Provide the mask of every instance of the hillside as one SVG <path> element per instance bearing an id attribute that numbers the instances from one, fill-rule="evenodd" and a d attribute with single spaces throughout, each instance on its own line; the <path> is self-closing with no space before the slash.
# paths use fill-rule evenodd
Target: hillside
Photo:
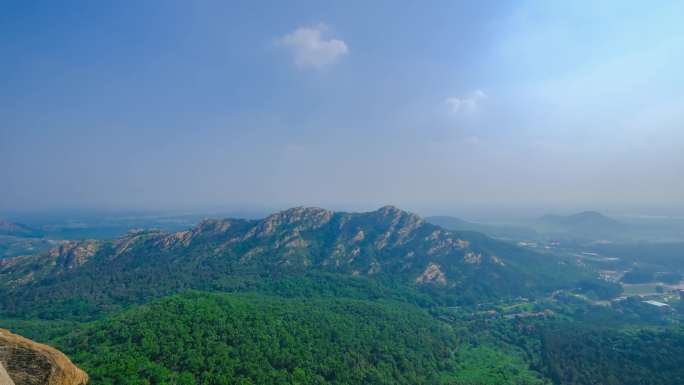
<path id="1" fill-rule="evenodd" d="M 529 370 L 522 361 L 507 360 L 501 364 L 489 359 L 478 366 L 491 365 L 491 373 L 476 373 L 466 369 L 458 351 L 464 347 L 457 332 L 449 325 L 435 319 L 423 310 L 401 303 L 316 298 L 303 301 L 256 295 L 214 294 L 195 292 L 163 299 L 94 324 L 61 340 L 79 363 L 90 372 L 95 384 L 132 385 L 153 383 L 204 384 L 408 384 L 481 384 L 484 378 L 488 384 L 542 384 L 539 375 Z"/>
<path id="2" fill-rule="evenodd" d="M 587 211 L 566 216 L 546 214 L 537 221 L 537 230 L 544 233 L 556 233 L 583 238 L 594 239 L 619 237 L 623 231 L 629 230 L 628 226 L 617 221 L 598 212 L 592 211 Z"/>
<path id="3" fill-rule="evenodd" d="M 274 214 L 261 220 L 226 219 L 222 220 L 206 220 L 190 230 L 170 234 L 159 231 L 136 231 L 114 241 L 82 241 L 66 243 L 44 254 L 0 260 L 0 313 L 19 315 L 32 314 L 47 318 L 86 315 L 105 311 L 120 304 L 141 303 L 153 298 L 189 289 L 232 291 L 254 288 L 267 283 L 312 273 L 327 273 L 415 288 L 432 293 L 446 303 L 471 303 L 484 300 L 538 294 L 561 288 L 577 287 L 578 281 L 590 279 L 587 273 L 563 260 L 537 254 L 474 232 L 450 231 L 428 223 L 418 216 L 388 206 L 372 212 L 360 213 L 334 212 L 316 208 L 294 208 Z"/>
<path id="4" fill-rule="evenodd" d="M 53 241 L 43 238 L 43 232 L 34 228 L 21 224 L 0 219 L 0 259 L 20 255 L 33 254 L 47 250 L 54 245 Z"/>
<path id="5" fill-rule="evenodd" d="M 601 322 L 598 318 L 582 321 L 569 319 L 583 316 L 584 311 L 540 318 L 502 318 L 493 322 L 469 322 L 459 317 L 462 313 L 445 308 L 428 310 L 397 301 L 320 297 L 291 299 L 252 293 L 240 294 L 187 292 L 152 302 L 77 328 L 57 339 L 58 345 L 91 374 L 94 384 L 139 385 L 152 383 L 205 384 L 425 384 L 457 385 L 612 384 L 680 384 L 682 377 L 682 353 L 684 337 L 680 328 L 660 329 L 651 327 L 640 329 Z M 591 311 L 619 316 L 608 308 L 602 307 Z"/>
<path id="6" fill-rule="evenodd" d="M 22 255 L 34 254 L 47 251 L 60 242 L 58 241 L 37 237 L 24 237 L 0 235 L 0 258 L 10 257 Z"/>
<path id="7" fill-rule="evenodd" d="M 616 385 L 675 385 L 684 383 L 684 335 L 680 327 L 661 330 L 647 328 L 640 330 L 619 331 L 612 328 L 598 328 L 590 324 L 583 325 L 559 323 L 545 326 L 541 334 L 543 360 L 548 369 L 546 373 L 555 383 L 571 385 L 597 384 Z"/>

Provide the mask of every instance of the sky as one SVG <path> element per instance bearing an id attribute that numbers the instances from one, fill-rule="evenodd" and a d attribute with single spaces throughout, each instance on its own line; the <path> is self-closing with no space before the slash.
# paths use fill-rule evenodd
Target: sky
<path id="1" fill-rule="evenodd" d="M 75 208 L 167 209 L 312 206 L 345 209 L 368 209 L 390 204 L 432 214 L 475 210 L 542 208 L 560 211 L 580 209 L 650 211 L 684 210 L 684 2 L 602 1 L 428 1 L 424 2 L 364 1 L 317 2 L 203 1 L 4 1 L 0 6 L 0 210 L 33 210 Z"/>

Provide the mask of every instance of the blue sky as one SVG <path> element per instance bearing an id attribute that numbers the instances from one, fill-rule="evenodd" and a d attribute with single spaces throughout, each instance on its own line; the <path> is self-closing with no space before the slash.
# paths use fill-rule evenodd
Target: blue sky
<path id="1" fill-rule="evenodd" d="M 177 208 L 314 205 L 336 208 L 366 209 L 389 203 L 425 211 L 471 207 L 545 207 L 589 209 L 684 208 L 684 34 L 682 2 L 581 1 L 365 2 L 293 2 L 153 1 L 41 2 L 7 1 L 0 3 L 0 163 L 0 210 L 82 207 L 131 208 Z"/>

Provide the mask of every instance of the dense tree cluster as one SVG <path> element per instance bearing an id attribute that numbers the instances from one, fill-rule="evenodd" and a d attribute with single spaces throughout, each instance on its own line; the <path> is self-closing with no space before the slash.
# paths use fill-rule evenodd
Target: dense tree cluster
<path id="1" fill-rule="evenodd" d="M 684 334 L 676 330 L 655 331 L 644 329 L 632 332 L 624 332 L 612 330 L 591 328 L 586 325 L 561 324 L 545 328 L 542 336 L 543 346 L 543 357 L 549 375 L 555 383 L 573 385 L 633 385 L 684 384 L 684 369 L 682 358 L 684 354 Z"/>
<path id="2" fill-rule="evenodd" d="M 288 300 L 258 295 L 223 295 L 200 293 L 190 293 L 165 299 L 94 325 L 61 341 L 65 350 L 89 372 L 95 384 L 208 384 L 416 384 L 437 383 L 439 377 L 454 370 L 453 352 L 458 348 L 456 334 L 447 326 L 434 320 L 426 313 L 416 308 L 396 303 L 373 303 L 351 300 Z"/>

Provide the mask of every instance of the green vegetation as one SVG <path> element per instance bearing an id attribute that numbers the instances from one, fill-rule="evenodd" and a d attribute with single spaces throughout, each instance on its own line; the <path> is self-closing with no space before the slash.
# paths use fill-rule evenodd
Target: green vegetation
<path id="1" fill-rule="evenodd" d="M 512 352 L 506 352 L 499 348 L 492 345 L 481 345 L 477 346 L 465 345 L 457 352 L 457 361 L 455 383 L 467 385 L 496 385 L 509 384 L 514 385 L 523 384 L 528 385 L 545 384 L 550 383 L 538 373 L 528 369 L 528 363 L 519 355 Z"/>
<path id="2" fill-rule="evenodd" d="M 628 243 L 595 244 L 590 246 L 590 250 L 609 256 L 619 256 L 625 267 L 636 264 L 642 269 L 651 272 L 658 271 L 662 272 L 665 271 L 673 273 L 684 273 L 684 242 L 632 242 Z"/>
<path id="3" fill-rule="evenodd" d="M 645 269 L 634 269 L 624 274 L 623 279 L 622 277 L 622 282 L 629 284 L 634 284 L 649 283 L 655 281 L 655 272 Z"/>
<path id="4" fill-rule="evenodd" d="M 95 384 L 296 384 L 414 384 L 437 383 L 437 378 L 448 378 L 456 364 L 452 353 L 457 347 L 457 335 L 446 325 L 435 321 L 424 311 L 399 303 L 373 303 L 351 300 L 292 300 L 256 295 L 223 295 L 200 293 L 189 293 L 158 301 L 95 324 L 60 341 L 60 345 L 89 372 Z"/>
<path id="5" fill-rule="evenodd" d="M 374 212 L 358 214 L 333 213 L 318 209 L 294 209 L 279 213 L 260 221 L 232 220 L 210 220 L 185 233 L 169 234 L 159 231 L 134 232 L 114 241 L 73 242 L 58 253 L 27 258 L 5 268 L 0 265 L 0 313 L 14 317 L 89 321 L 130 306 L 190 289 L 229 292 L 252 290 L 293 277 L 321 273 L 363 277 L 392 288 L 416 288 L 416 280 L 430 264 L 439 265 L 444 277 L 445 283 L 425 283 L 416 289 L 430 297 L 427 301 L 448 306 L 467 305 L 504 298 L 540 295 L 559 289 L 577 288 L 590 281 L 594 291 L 610 285 L 596 279 L 588 272 L 565 260 L 540 254 L 473 232 L 450 232 L 425 222 L 416 216 L 390 206 Z"/>
<path id="6" fill-rule="evenodd" d="M 264 286 L 269 295 L 254 293 L 230 294 L 191 292 L 158 300 L 88 324 L 48 321 L 0 321 L 34 338 L 52 341 L 92 375 L 93 384 L 267 384 L 511 384 L 677 384 L 681 376 L 684 336 L 676 327 L 654 327 L 661 323 L 653 314 L 653 307 L 638 301 L 623 301 L 610 306 L 598 306 L 572 295 L 547 301 L 496 304 L 496 314 L 511 315 L 492 317 L 490 311 L 477 311 L 471 308 L 445 308 L 432 304 L 416 305 L 406 301 L 424 297 L 405 288 L 406 299 L 388 300 L 376 297 L 394 289 L 379 285 L 374 288 L 368 281 L 339 277 L 313 276 L 285 280 L 278 284 Z M 644 358 L 644 354 L 667 358 L 662 365 Z M 367 289 L 368 299 L 349 299 L 346 295 L 360 296 Z M 343 286 L 355 283 L 358 287 L 347 289 Z M 55 332 L 47 334 L 40 330 L 49 328 Z"/>
<path id="7" fill-rule="evenodd" d="M 0 328 L 8 329 L 16 333 L 30 338 L 37 341 L 50 342 L 71 332 L 80 328 L 83 324 L 71 321 L 51 320 L 29 319 L 0 319 Z"/>
<path id="8" fill-rule="evenodd" d="M 390 207 L 366 214 L 332 213 L 317 209 L 293 209 L 259 221 L 232 220 L 206 221 L 190 231 L 173 234 L 156 231 L 135 231 L 117 240 L 67 243 L 57 251 L 0 264 L 0 325 L 37 340 L 57 345 L 92 376 L 92 385 L 347 384 L 522 385 L 573 384 L 683 384 L 684 340 L 680 325 L 682 302 L 667 294 L 672 307 L 656 307 L 638 298 L 610 301 L 620 293 L 620 286 L 600 280 L 574 263 L 576 259 L 544 255 L 469 231 L 450 232 L 426 223 L 415 216 Z M 645 267 L 661 279 L 673 281 L 679 276 Z"/>
<path id="9" fill-rule="evenodd" d="M 472 339 L 463 324 L 440 321 L 418 307 L 398 302 L 322 298 L 312 299 L 287 299 L 256 294 L 218 294 L 191 292 L 156 301 L 88 325 L 57 340 L 57 344 L 91 375 L 94 384 L 208 384 L 456 384 L 471 385 L 486 384 L 509 385 L 549 383 L 541 374 L 530 369 L 523 351 L 490 335 Z"/>
<path id="10" fill-rule="evenodd" d="M 600 384 L 605 385 L 631 385 L 680 384 L 684 383 L 684 368 L 682 360 L 684 353 L 684 333 L 680 330 L 653 331 L 645 329 L 629 332 L 593 328 L 586 325 L 568 324 L 547 325 L 542 334 L 544 362 L 547 366 L 550 377 L 557 383 L 572 385 Z"/>

